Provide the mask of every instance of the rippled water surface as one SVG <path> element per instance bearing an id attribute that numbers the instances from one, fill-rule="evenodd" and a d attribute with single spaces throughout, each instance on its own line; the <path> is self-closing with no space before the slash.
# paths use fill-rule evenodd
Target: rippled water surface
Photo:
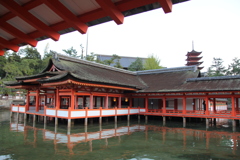
<path id="1" fill-rule="evenodd" d="M 217 126 L 210 126 L 207 130 L 204 122 L 187 122 L 187 126 L 183 129 L 182 121 L 173 121 L 167 120 L 165 127 L 160 117 L 154 118 L 150 118 L 147 125 L 142 118 L 140 122 L 132 120 L 128 123 L 124 118 L 116 124 L 111 119 L 107 122 L 103 118 L 103 125 L 100 127 L 96 118 L 93 123 L 89 123 L 88 127 L 84 127 L 83 122 L 78 122 L 68 130 L 66 122 L 59 121 L 58 127 L 54 127 L 54 122 L 49 121 L 45 127 L 41 120 L 34 125 L 31 119 L 24 123 L 21 115 L 17 124 L 15 114 L 10 123 L 9 111 L 0 111 L 0 160 L 5 159 L 28 160 L 46 160 L 50 159 L 65 160 L 71 159 L 92 160 L 156 160 L 232 160 L 240 160 L 240 149 L 239 145 L 240 137 L 240 127 L 237 126 L 236 131 L 232 129 L 231 124 L 226 120 L 217 120 Z"/>

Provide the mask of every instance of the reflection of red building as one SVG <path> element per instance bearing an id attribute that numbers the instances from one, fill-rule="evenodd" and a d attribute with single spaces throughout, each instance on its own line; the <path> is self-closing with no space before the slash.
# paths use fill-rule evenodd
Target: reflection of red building
<path id="1" fill-rule="evenodd" d="M 57 54 L 56 53 L 47 66 L 41 73 L 34 75 L 16 78 L 17 82 L 9 82 L 5 84 L 11 88 L 19 88 L 27 90 L 27 105 L 13 105 L 10 111 L 14 112 L 38 115 L 46 117 L 51 117 L 68 119 L 70 124 L 71 119 L 90 118 L 99 117 L 100 119 L 104 117 L 130 115 L 143 115 L 166 116 L 210 118 L 240 119 L 239 105 L 240 89 L 240 76 L 204 77 L 200 77 L 200 72 L 196 66 L 190 66 L 140 71 L 134 72 L 83 60 Z M 227 98 L 230 99 L 231 109 L 225 112 L 217 110 L 217 99 Z M 209 101 L 213 102 L 212 108 Z M 205 107 L 202 106 L 205 101 Z"/>
<path id="2" fill-rule="evenodd" d="M 190 149 L 183 152 L 194 152 L 195 149 L 199 151 L 200 148 L 205 149 L 209 149 L 213 153 L 219 154 L 219 150 L 216 150 L 216 141 L 219 149 L 222 149 L 222 152 L 226 152 L 228 150 L 232 150 L 233 154 L 234 155 L 238 153 L 239 148 L 238 144 L 240 140 L 240 133 L 236 132 L 233 133 L 231 132 L 212 130 L 208 131 L 206 130 L 183 128 L 178 128 L 166 127 L 151 125 L 137 125 L 116 127 L 111 129 L 100 129 L 99 131 L 91 132 L 86 131 L 84 132 L 68 134 L 64 133 L 57 132 L 57 126 L 53 129 L 49 130 L 30 126 L 24 126 L 23 124 L 11 123 L 10 126 L 11 131 L 18 132 L 22 132 L 24 137 L 24 142 L 36 147 L 40 148 L 41 146 L 38 141 L 49 141 L 48 144 L 53 144 L 54 146 L 55 153 L 70 154 L 70 155 L 79 154 L 85 155 L 89 152 L 106 149 L 109 149 L 116 146 L 122 147 L 122 146 L 126 145 L 126 141 L 121 141 L 121 137 L 125 135 L 130 135 L 136 132 L 141 132 L 144 134 L 139 134 L 135 137 L 128 138 L 127 141 L 132 141 L 133 143 L 140 142 L 135 139 L 140 138 L 144 140 L 144 146 L 147 146 L 148 143 L 154 144 L 154 146 L 161 145 L 158 147 L 173 148 L 174 142 L 172 136 L 178 139 L 177 144 L 180 149 L 181 144 L 184 149 Z M 153 143 L 153 139 L 156 140 L 156 144 Z M 192 144 L 194 144 L 199 147 L 193 147 Z M 113 140 L 114 145 L 110 145 Z M 78 144 L 84 144 L 82 147 Z M 142 143 L 140 144 L 134 144 L 137 145 L 143 145 Z M 103 140 L 101 144 L 99 140 Z"/>
<path id="3" fill-rule="evenodd" d="M 187 63 L 186 66 L 188 66 L 197 65 L 199 70 L 200 70 L 204 67 L 200 67 L 200 65 L 204 62 L 200 62 L 198 61 L 202 59 L 202 57 L 199 57 L 202 52 L 198 52 L 193 49 L 190 53 L 189 51 L 186 56 L 187 56 L 187 60 L 186 58 Z"/>

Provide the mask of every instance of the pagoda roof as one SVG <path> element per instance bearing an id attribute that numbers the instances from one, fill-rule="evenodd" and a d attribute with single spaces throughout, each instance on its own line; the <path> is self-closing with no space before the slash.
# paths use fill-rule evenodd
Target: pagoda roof
<path id="1" fill-rule="evenodd" d="M 193 65 L 200 65 L 204 62 L 198 62 L 188 61 L 186 65 L 188 66 Z"/>
<path id="2" fill-rule="evenodd" d="M 190 61 L 193 60 L 197 61 L 201 59 L 202 59 L 202 57 L 188 56 L 186 60 L 186 61 Z"/>
<path id="3" fill-rule="evenodd" d="M 192 56 L 190 55 L 194 56 L 192 55 L 197 56 L 199 55 L 203 52 L 198 52 L 194 50 L 193 50 L 189 52 L 188 52 L 186 56 Z"/>

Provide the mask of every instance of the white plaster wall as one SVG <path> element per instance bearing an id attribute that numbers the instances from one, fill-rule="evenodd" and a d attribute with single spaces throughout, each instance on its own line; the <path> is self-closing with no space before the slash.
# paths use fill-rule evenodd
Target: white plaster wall
<path id="1" fill-rule="evenodd" d="M 57 111 L 57 115 L 63 117 L 68 117 L 68 111 Z"/>
<path id="2" fill-rule="evenodd" d="M 146 112 L 146 109 L 140 109 L 140 112 Z"/>
<path id="3" fill-rule="evenodd" d="M 132 114 L 135 113 L 139 113 L 139 110 L 137 109 L 130 109 L 130 113 Z"/>
<path id="4" fill-rule="evenodd" d="M 86 116 L 86 112 L 84 111 L 71 111 L 71 117 L 85 117 Z"/>
<path id="5" fill-rule="evenodd" d="M 56 110 L 50 110 L 46 109 L 46 115 L 48 115 L 55 116 L 56 114 Z"/>
<path id="6" fill-rule="evenodd" d="M 21 112 L 25 112 L 25 107 L 19 107 L 19 111 Z"/>
<path id="7" fill-rule="evenodd" d="M 128 114 L 128 110 L 126 109 L 124 110 L 117 110 L 117 115 L 126 114 Z"/>
<path id="8" fill-rule="evenodd" d="M 12 107 L 12 111 L 18 111 L 18 107 L 14 106 Z"/>
<path id="9" fill-rule="evenodd" d="M 97 111 L 88 111 L 88 116 L 100 116 L 100 110 L 95 110 Z"/>
<path id="10" fill-rule="evenodd" d="M 110 115 L 115 115 L 115 110 L 102 110 L 102 114 L 103 116 Z"/>

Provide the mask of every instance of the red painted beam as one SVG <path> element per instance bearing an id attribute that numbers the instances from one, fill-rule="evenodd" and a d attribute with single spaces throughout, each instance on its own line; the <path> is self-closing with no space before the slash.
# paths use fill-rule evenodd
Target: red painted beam
<path id="1" fill-rule="evenodd" d="M 11 0 L 5 1 L 7 0 L 0 0 L 0 4 L 7 8 L 8 9 L 13 13 L 18 16 L 25 21 L 41 32 L 45 35 L 51 38 L 56 41 L 59 39 L 60 35 L 60 34 L 55 31 L 50 27 L 45 24 L 37 18 L 30 13 L 17 3 L 15 1 Z"/>
<path id="2" fill-rule="evenodd" d="M 34 47 L 36 46 L 38 41 L 37 41 L 24 33 L 14 27 L 8 23 L 7 24 L 4 20 L 3 22 L 0 18 L 0 28 L 4 30 L 10 34 L 21 40 L 21 42 L 25 42 L 29 44 Z"/>
<path id="3" fill-rule="evenodd" d="M 16 52 L 19 50 L 19 46 L 18 46 L 14 44 L 9 41 L 8 41 L 5 39 L 1 37 L 0 38 L 0 44 L 6 48 L 10 49 Z"/>
<path id="4" fill-rule="evenodd" d="M 55 0 L 44 0 L 44 4 L 45 4 L 57 14 L 66 22 L 69 24 L 81 33 L 84 34 L 87 32 L 88 26 L 84 23 L 80 21 L 76 15 L 75 15 L 60 2 L 61 1 Z"/>
<path id="5" fill-rule="evenodd" d="M 0 51 L 0 56 L 3 56 L 5 52 L 5 50 L 4 52 L 1 48 Z"/>
<path id="6" fill-rule="evenodd" d="M 158 0 L 161 6 L 165 13 L 169 13 L 172 12 L 172 1 L 170 0 Z"/>
<path id="7" fill-rule="evenodd" d="M 120 12 L 118 8 L 113 4 L 111 0 L 96 0 L 96 1 L 107 14 L 108 15 L 118 24 L 122 24 L 124 19 L 124 15 Z"/>

